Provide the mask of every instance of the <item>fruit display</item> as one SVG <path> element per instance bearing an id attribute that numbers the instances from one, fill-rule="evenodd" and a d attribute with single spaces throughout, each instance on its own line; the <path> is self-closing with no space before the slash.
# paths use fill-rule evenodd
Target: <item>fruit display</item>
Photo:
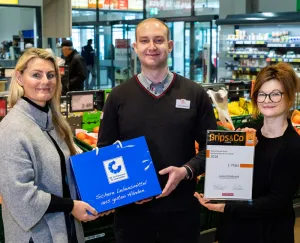
<path id="1" fill-rule="evenodd" d="M 298 134 L 300 135 L 300 111 L 296 110 L 294 110 L 292 114 L 291 119 L 293 125 Z"/>
<path id="2" fill-rule="evenodd" d="M 239 98 L 239 101 L 233 101 L 229 103 L 228 104 L 228 108 L 230 116 L 236 116 L 247 115 L 252 114 L 252 105 L 250 100 L 243 98 Z"/>
<path id="3" fill-rule="evenodd" d="M 198 145 L 197 141 L 195 141 L 195 149 L 197 154 L 199 151 L 199 143 Z"/>
<path id="4" fill-rule="evenodd" d="M 224 123 L 220 121 L 218 121 L 217 124 L 219 128 L 220 129 L 225 130 L 229 130 L 233 131 L 234 129 L 233 125 L 229 122 L 224 122 Z"/>
<path id="5" fill-rule="evenodd" d="M 87 145 L 94 148 L 95 147 L 97 146 L 97 137 L 98 133 L 86 133 L 88 132 L 82 129 L 78 129 L 76 133 L 76 138 L 82 142 L 86 145 Z M 95 130 L 97 130 L 96 127 Z M 99 127 L 98 128 L 99 130 Z"/>

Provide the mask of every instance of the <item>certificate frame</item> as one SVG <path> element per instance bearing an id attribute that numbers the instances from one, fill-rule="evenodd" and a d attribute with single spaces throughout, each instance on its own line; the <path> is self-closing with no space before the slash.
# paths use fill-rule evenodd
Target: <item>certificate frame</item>
<path id="1" fill-rule="evenodd" d="M 254 157 L 255 141 L 256 137 L 255 132 L 208 130 L 207 132 L 206 163 L 204 187 L 204 197 L 212 203 L 227 202 L 245 202 L 252 203 L 253 172 L 254 166 Z"/>

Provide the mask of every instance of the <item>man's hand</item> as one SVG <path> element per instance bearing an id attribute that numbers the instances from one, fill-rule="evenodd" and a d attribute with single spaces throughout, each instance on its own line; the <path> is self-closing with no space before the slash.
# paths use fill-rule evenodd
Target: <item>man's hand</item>
<path id="1" fill-rule="evenodd" d="M 164 197 L 169 195 L 177 186 L 180 182 L 180 181 L 184 179 L 187 173 L 186 168 L 182 167 L 177 167 L 171 166 L 159 171 L 160 176 L 161 175 L 169 174 L 169 177 L 166 185 L 162 192 L 163 193 L 156 198 L 159 198 Z"/>
<path id="2" fill-rule="evenodd" d="M 115 210 L 110 210 L 108 211 L 103 212 L 97 215 L 100 217 L 102 217 L 110 214 L 115 212 Z"/>
<path id="3" fill-rule="evenodd" d="M 224 213 L 225 204 L 215 204 L 209 203 L 209 200 L 205 199 L 203 194 L 200 194 L 196 192 L 195 191 L 194 196 L 197 198 L 201 205 L 212 211 L 214 211 Z"/>
<path id="4" fill-rule="evenodd" d="M 152 197 L 139 201 L 135 202 L 137 204 L 143 204 L 148 202 L 152 200 L 154 198 Z"/>

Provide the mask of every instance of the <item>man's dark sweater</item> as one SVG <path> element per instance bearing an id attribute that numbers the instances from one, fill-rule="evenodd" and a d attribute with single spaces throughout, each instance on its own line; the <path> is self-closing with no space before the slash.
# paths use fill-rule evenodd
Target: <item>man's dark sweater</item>
<path id="1" fill-rule="evenodd" d="M 205 147 L 207 129 L 216 129 L 216 123 L 211 103 L 207 94 L 201 86 L 181 76 L 175 74 L 172 82 L 168 88 L 158 97 L 151 94 L 138 80 L 136 76 L 113 89 L 104 107 L 104 114 L 98 139 L 98 147 L 108 146 L 118 140 L 126 140 L 142 136 L 146 137 L 147 143 L 157 172 L 169 166 L 175 166 L 180 167 L 186 164 L 192 168 L 194 177 L 192 180 L 183 180 L 169 196 L 141 205 L 155 210 L 169 211 L 185 209 L 195 202 L 193 196 L 196 184 L 196 176 L 204 172 L 205 156 L 203 152 L 195 156 L 195 140 L 198 141 L 201 147 Z M 162 190 L 168 179 L 168 175 L 162 176 L 158 175 Z M 186 99 L 185 105 L 190 101 L 190 107 L 187 109 L 175 107 L 181 105 L 181 99 Z"/>

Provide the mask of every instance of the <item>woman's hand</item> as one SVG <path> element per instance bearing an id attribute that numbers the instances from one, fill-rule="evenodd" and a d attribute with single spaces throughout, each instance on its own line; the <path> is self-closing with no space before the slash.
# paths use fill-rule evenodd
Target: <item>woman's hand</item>
<path id="1" fill-rule="evenodd" d="M 94 220 L 101 216 L 101 214 L 97 214 L 99 213 L 92 207 L 89 204 L 82 201 L 74 200 L 74 204 L 72 212 L 71 212 L 74 217 L 81 221 L 86 222 Z M 89 211 L 92 214 L 88 214 Z"/>
<path id="2" fill-rule="evenodd" d="M 225 204 L 213 204 L 209 203 L 209 200 L 205 199 L 203 194 L 200 194 L 196 192 L 195 191 L 194 196 L 197 198 L 201 205 L 212 211 L 214 211 L 224 213 Z"/>
<path id="3" fill-rule="evenodd" d="M 248 132 L 252 133 L 256 133 L 256 129 L 252 128 L 245 127 L 245 128 L 240 129 L 242 128 L 239 128 L 235 130 L 237 131 Z M 258 141 L 257 137 L 255 137 L 255 145 L 257 145 Z"/>
<path id="4" fill-rule="evenodd" d="M 240 129 L 242 128 L 239 128 L 235 130 L 237 131 L 250 132 L 256 132 L 256 129 L 252 128 L 245 127 L 245 128 Z"/>

